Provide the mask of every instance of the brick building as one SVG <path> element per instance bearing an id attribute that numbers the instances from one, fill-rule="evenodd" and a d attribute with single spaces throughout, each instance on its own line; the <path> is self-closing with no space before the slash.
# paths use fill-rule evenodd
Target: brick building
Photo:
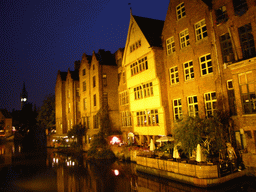
<path id="1" fill-rule="evenodd" d="M 156 139 L 162 135 L 173 134 L 174 123 L 187 115 L 191 116 L 210 117 L 218 110 L 230 113 L 232 121 L 229 122 L 235 132 L 235 142 L 238 148 L 244 151 L 243 158 L 247 165 L 253 167 L 251 162 L 256 163 L 256 114 L 256 57 L 255 48 L 256 26 L 255 20 L 256 16 L 255 0 L 182 0 L 170 1 L 165 21 L 162 21 L 131 15 L 125 48 L 117 51 L 114 56 L 109 52 L 101 50 L 91 56 L 84 55 L 79 70 L 79 78 L 74 78 L 71 72 L 65 73 L 59 72 L 56 84 L 56 93 L 61 99 L 57 101 L 56 95 L 56 106 L 63 105 L 56 112 L 56 127 L 60 130 L 60 125 L 68 127 L 68 119 L 73 119 L 72 124 L 80 122 L 88 127 L 88 137 L 86 142 L 90 142 L 90 137 L 98 131 L 99 125 L 97 113 L 107 103 L 112 121 L 112 128 L 123 132 L 123 142 L 149 143 L 151 138 Z M 68 79 L 73 82 L 71 90 L 73 95 L 79 91 L 79 98 L 77 103 L 72 105 L 70 109 L 77 114 L 70 117 L 67 113 L 68 109 L 67 84 Z M 58 123 L 60 118 L 63 123 Z"/>
<path id="2" fill-rule="evenodd" d="M 80 62 L 75 61 L 75 69 L 76 70 L 72 71 L 68 68 L 68 72 L 62 72 L 58 71 L 56 83 L 55 88 L 55 103 L 56 125 L 56 132 L 60 135 L 64 135 L 75 125 L 81 122 L 80 117 L 81 116 L 80 111 L 79 104 L 80 100 L 79 93 L 79 73 L 78 75 L 79 70 Z"/>
<path id="3" fill-rule="evenodd" d="M 93 135 L 98 133 L 100 126 L 100 117 L 99 112 L 105 107 L 107 107 L 112 131 L 119 131 L 119 114 L 117 98 L 118 98 L 118 68 L 116 64 L 115 57 L 109 51 L 99 50 L 98 53 L 93 52 L 92 57 L 84 54 L 81 62 L 75 62 L 75 71 L 62 72 L 58 71 L 55 90 L 56 104 L 55 102 L 56 110 L 56 127 L 57 135 L 65 136 L 70 129 L 75 125 L 82 124 L 87 128 L 87 138 L 84 138 L 84 143 L 89 144 Z M 89 145 L 85 145 L 87 148 Z"/>
<path id="4" fill-rule="evenodd" d="M 174 121 L 182 118 L 185 115 L 205 117 L 210 116 L 217 110 L 228 111 L 233 121 L 232 126 L 235 132 L 235 138 L 238 149 L 244 149 L 243 159 L 246 165 L 250 166 L 256 162 L 255 149 L 256 133 L 255 118 L 256 120 L 255 93 L 256 66 L 255 59 L 255 37 L 256 33 L 255 12 L 255 1 L 251 0 L 234 1 L 230 0 L 215 0 L 211 1 L 185 0 L 183 1 L 177 0 L 175 1 L 170 1 L 162 34 L 164 53 L 164 61 L 166 69 L 166 73 L 169 77 L 167 83 L 168 95 L 170 107 L 170 117 L 172 121 L 172 129 Z"/>

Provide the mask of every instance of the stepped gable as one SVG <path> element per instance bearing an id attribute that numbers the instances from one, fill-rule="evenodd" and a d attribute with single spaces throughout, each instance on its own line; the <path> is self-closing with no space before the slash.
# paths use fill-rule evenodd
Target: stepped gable
<path id="1" fill-rule="evenodd" d="M 134 18 L 141 30 L 147 40 L 151 46 L 162 47 L 162 43 L 161 39 L 162 31 L 164 25 L 164 21 L 160 20 L 159 20 L 148 18 L 137 16 L 135 16 L 133 15 Z"/>

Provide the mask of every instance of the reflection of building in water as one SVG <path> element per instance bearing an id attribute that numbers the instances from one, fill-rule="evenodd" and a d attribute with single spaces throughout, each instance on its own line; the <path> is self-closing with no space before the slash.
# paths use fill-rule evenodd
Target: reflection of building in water
<path id="1" fill-rule="evenodd" d="M 87 192 L 108 191 L 113 191 L 131 192 L 136 191 L 137 186 L 137 176 L 135 176 L 133 168 L 130 164 L 125 165 L 125 164 L 116 163 L 105 165 L 107 164 L 90 164 L 84 160 L 84 165 L 77 166 L 78 164 L 74 166 L 67 166 L 66 160 L 56 156 L 54 157 L 49 157 L 52 159 L 53 167 L 56 167 L 57 177 L 57 186 L 58 192 L 79 191 Z"/>

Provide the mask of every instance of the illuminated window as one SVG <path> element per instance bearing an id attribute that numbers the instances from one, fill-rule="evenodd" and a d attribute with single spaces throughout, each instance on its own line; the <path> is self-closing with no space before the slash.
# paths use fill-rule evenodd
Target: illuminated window
<path id="1" fill-rule="evenodd" d="M 142 126 L 147 124 L 146 114 L 145 111 L 141 111 L 136 113 L 137 115 L 137 126 Z"/>
<path id="2" fill-rule="evenodd" d="M 102 77 L 103 85 L 103 86 L 107 86 L 107 75 L 105 74 L 104 73 Z"/>
<path id="3" fill-rule="evenodd" d="M 123 92 L 119 94 L 120 100 L 120 105 L 124 105 L 129 103 L 128 96 L 128 92 L 126 91 L 124 92 Z"/>
<path id="4" fill-rule="evenodd" d="M 158 126 L 159 122 L 158 110 L 156 109 L 153 109 L 149 110 L 136 112 L 137 120 L 137 126 Z"/>
<path id="5" fill-rule="evenodd" d="M 174 119 L 177 120 L 182 119 L 182 108 L 181 99 L 174 99 L 173 102 L 173 107 L 174 115 Z"/>
<path id="6" fill-rule="evenodd" d="M 190 46 L 189 38 L 189 34 L 188 29 L 183 30 L 185 31 L 180 32 L 179 36 L 180 38 L 180 43 L 181 49 L 187 47 L 189 44 Z"/>
<path id="7" fill-rule="evenodd" d="M 82 75 L 85 76 L 86 74 L 86 70 L 84 68 L 82 71 Z"/>
<path id="8" fill-rule="evenodd" d="M 147 111 L 148 125 L 154 126 L 158 125 L 159 121 L 158 116 L 158 110 L 156 109 L 154 110 L 149 110 Z"/>
<path id="9" fill-rule="evenodd" d="M 135 100 L 140 99 L 144 98 L 143 97 L 142 87 L 141 86 L 137 86 L 139 87 L 134 88 L 134 96 Z"/>
<path id="10" fill-rule="evenodd" d="M 131 116 L 131 112 L 127 111 L 123 111 L 125 112 L 121 112 L 121 116 L 122 124 L 123 127 L 132 126 Z"/>
<path id="11" fill-rule="evenodd" d="M 175 52 L 175 47 L 174 36 L 171 37 L 166 40 L 167 55 L 170 55 L 171 53 Z"/>
<path id="12" fill-rule="evenodd" d="M 170 78 L 170 82 L 172 85 L 178 83 L 179 82 L 178 67 L 176 66 L 174 67 L 173 67 L 169 69 Z"/>
<path id="13" fill-rule="evenodd" d="M 132 76 L 141 72 L 148 69 L 148 66 L 147 57 L 145 57 L 137 61 L 130 65 L 131 75 Z"/>
<path id="14" fill-rule="evenodd" d="M 147 83 L 142 86 L 137 86 L 139 87 L 134 88 L 134 96 L 135 100 L 144 98 L 153 96 L 153 83 L 151 82 L 149 83 Z"/>
<path id="15" fill-rule="evenodd" d="M 184 3 L 185 2 L 182 3 L 177 6 L 176 5 L 176 10 L 177 20 L 178 20 L 186 16 L 185 8 Z"/>
<path id="16" fill-rule="evenodd" d="M 188 61 L 190 62 L 187 62 L 183 64 L 184 66 L 184 72 L 185 80 L 194 79 L 194 72 L 193 65 L 193 61 Z"/>
<path id="17" fill-rule="evenodd" d="M 216 92 L 209 92 L 211 93 L 206 93 L 204 94 L 205 100 L 206 116 L 209 117 L 213 116 L 215 112 L 217 109 L 217 103 Z"/>
<path id="18" fill-rule="evenodd" d="M 144 84 L 143 87 L 144 98 L 147 97 L 153 96 L 153 85 L 151 81 L 150 83 Z"/>
<path id="19" fill-rule="evenodd" d="M 83 91 L 86 91 L 86 81 L 83 81 Z"/>
<path id="20" fill-rule="evenodd" d="M 230 111 L 230 115 L 237 115 L 236 108 L 235 98 L 235 94 L 233 85 L 233 81 L 232 80 L 228 80 L 227 83 L 228 98 Z"/>
<path id="21" fill-rule="evenodd" d="M 231 39 L 229 33 L 227 33 L 221 36 L 220 37 L 220 42 L 222 54 L 223 60 L 224 63 L 228 63 L 234 61 L 234 55 L 232 45 Z"/>
<path id="22" fill-rule="evenodd" d="M 93 95 L 94 106 L 96 106 L 97 102 L 96 104 L 96 94 Z"/>
<path id="23" fill-rule="evenodd" d="M 188 115 L 192 117 L 198 116 L 198 103 L 197 96 L 190 96 L 187 98 L 188 102 Z"/>
<path id="24" fill-rule="evenodd" d="M 211 55 L 209 54 L 202 56 L 199 58 L 201 69 L 201 75 L 205 75 L 209 74 L 213 72 L 211 57 Z"/>
<path id="25" fill-rule="evenodd" d="M 240 39 L 241 49 L 242 47 L 243 58 L 246 59 L 253 57 L 255 57 L 256 55 L 255 49 L 254 36 L 253 36 L 251 24 L 250 23 L 238 28 Z"/>
<path id="26" fill-rule="evenodd" d="M 195 29 L 196 39 L 197 41 L 202 39 L 208 36 L 207 31 L 205 20 L 204 18 L 203 20 L 202 20 L 195 24 Z"/>
<path id="27" fill-rule="evenodd" d="M 226 22 L 228 20 L 227 9 L 226 11 L 226 6 L 223 6 L 218 9 L 216 11 L 215 9 L 216 19 L 217 24 Z"/>
<path id="28" fill-rule="evenodd" d="M 96 78 L 97 77 L 93 76 L 93 87 L 96 87 Z"/>
<path id="29" fill-rule="evenodd" d="M 242 104 L 243 108 L 243 112 L 246 114 L 256 113 L 256 82 L 254 77 L 252 71 L 250 71 L 248 72 L 239 74 L 238 76 L 239 78 L 239 82 L 241 97 Z"/>
<path id="30" fill-rule="evenodd" d="M 130 53 L 134 51 L 140 47 L 141 47 L 141 40 L 139 40 L 134 43 L 135 44 L 130 45 Z"/>

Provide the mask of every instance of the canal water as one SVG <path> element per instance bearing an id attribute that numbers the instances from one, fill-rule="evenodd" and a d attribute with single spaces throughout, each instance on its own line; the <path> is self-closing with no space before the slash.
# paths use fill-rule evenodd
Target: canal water
<path id="1" fill-rule="evenodd" d="M 173 181 L 159 178 L 148 175 L 142 173 L 136 172 L 136 164 L 132 163 L 115 161 L 116 162 L 88 162 L 84 160 L 82 156 L 74 158 L 67 155 L 55 153 L 54 149 L 27 151 L 19 144 L 15 145 L 12 141 L 4 144 L 0 145 L 0 191 L 3 192 L 59 192 L 137 192 L 165 192 L 176 191 L 181 192 L 185 191 L 194 192 L 204 192 L 208 191 L 212 192 L 219 191 L 239 192 L 256 191 L 256 177 L 243 177 L 233 180 L 214 188 L 199 188 Z"/>

